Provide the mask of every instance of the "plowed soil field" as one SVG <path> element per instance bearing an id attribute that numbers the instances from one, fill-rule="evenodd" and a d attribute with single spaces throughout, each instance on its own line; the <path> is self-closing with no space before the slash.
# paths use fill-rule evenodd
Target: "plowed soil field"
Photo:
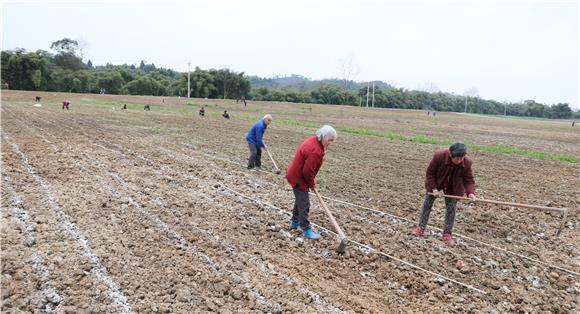
<path id="1" fill-rule="evenodd" d="M 475 151 L 468 153 L 473 156 L 478 198 L 570 208 L 559 237 L 554 236 L 562 221 L 558 213 L 481 203 L 458 205 L 454 234 L 458 245 L 449 248 L 441 240 L 444 211 L 443 201 L 436 201 L 425 237 L 413 236 L 423 198 L 425 169 L 438 145 L 406 140 L 417 136 L 468 141 L 480 145 L 500 144 L 540 152 L 580 157 L 580 127 L 573 128 L 569 122 L 475 116 L 450 113 L 427 116 L 427 112 L 297 104 L 249 102 L 247 107 L 234 101 L 173 98 L 3 91 L 1 108 L 2 242 L 1 313 L 43 312 L 66 313 L 198 313 L 202 312 L 335 313 L 449 313 L 579 313 L 580 305 L 580 163 L 540 159 L 512 154 Z M 294 196 L 283 174 L 299 144 L 325 122 L 337 127 L 338 138 L 328 151 L 317 179 L 321 194 L 350 240 L 346 255 L 336 254 L 337 239 L 333 228 L 315 197 L 311 196 L 311 220 L 323 238 L 310 241 L 288 226 Z M 248 151 L 244 133 L 266 112 L 275 117 L 264 138 L 283 173 L 277 176 L 266 153 L 263 157 L 264 171 L 245 170 Z M 71 99 L 70 111 L 60 109 L 64 98 Z M 33 107 L 35 95 L 42 96 L 42 107 Z M 206 105 L 206 117 L 198 117 L 197 110 Z M 233 117 L 227 121 L 220 116 L 227 109 Z M 145 103 L 151 104 L 151 111 L 142 110 Z M 399 134 L 389 138 L 375 134 Z"/>

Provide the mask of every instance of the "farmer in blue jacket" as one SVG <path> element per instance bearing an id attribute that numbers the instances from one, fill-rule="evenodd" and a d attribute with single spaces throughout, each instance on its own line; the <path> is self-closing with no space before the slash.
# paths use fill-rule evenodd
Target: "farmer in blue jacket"
<path id="1" fill-rule="evenodd" d="M 256 168 L 260 169 L 261 165 L 261 152 L 263 147 L 267 147 L 263 141 L 263 136 L 265 131 L 268 126 L 272 121 L 272 117 L 270 114 L 266 114 L 264 117 L 255 123 L 246 135 L 246 139 L 248 143 L 249 147 L 250 153 L 248 164 L 248 169 L 252 169 Z"/>

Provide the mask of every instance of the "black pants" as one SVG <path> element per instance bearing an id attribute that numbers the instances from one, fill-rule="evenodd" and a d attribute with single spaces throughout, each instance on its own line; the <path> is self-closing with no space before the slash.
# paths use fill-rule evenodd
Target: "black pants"
<path id="1" fill-rule="evenodd" d="M 445 222 L 444 233 L 451 233 L 453 228 L 454 221 L 456 209 L 457 199 L 445 198 L 446 210 L 445 218 Z M 427 225 L 430 213 L 432 209 L 433 204 L 436 198 L 434 196 L 427 194 L 425 197 L 421 214 L 419 224 L 420 227 L 425 228 Z"/>
<path id="2" fill-rule="evenodd" d="M 256 145 L 249 143 L 248 142 L 250 153 L 250 154 L 248 162 L 248 169 L 250 169 L 256 167 L 261 167 L 261 157 L 262 149 L 257 147 Z"/>
<path id="3" fill-rule="evenodd" d="M 295 203 L 294 203 L 292 219 L 294 221 L 299 221 L 301 229 L 305 230 L 310 228 L 310 223 L 308 218 L 310 206 L 309 196 L 308 192 L 301 191 L 296 185 L 293 190 L 295 197 Z"/>

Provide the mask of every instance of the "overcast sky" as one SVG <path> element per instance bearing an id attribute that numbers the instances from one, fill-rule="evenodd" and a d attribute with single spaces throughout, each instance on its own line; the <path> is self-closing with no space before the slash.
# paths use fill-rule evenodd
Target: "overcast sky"
<path id="1" fill-rule="evenodd" d="M 405 88 L 426 88 L 461 94 L 471 88 L 476 88 L 480 97 L 502 101 L 518 101 L 529 99 L 548 104 L 565 102 L 577 109 L 579 105 L 579 49 L 580 43 L 579 0 L 557 1 L 506 0 L 502 1 L 443 1 L 299 0 L 285 1 L 263 0 L 156 1 L 108 1 L 102 2 L 2 1 L 2 49 L 9 50 L 19 47 L 32 51 L 39 49 L 49 50 L 51 42 L 67 37 L 86 43 L 85 62 L 88 58 L 95 64 L 139 64 L 140 60 L 180 71 L 187 71 L 187 62 L 204 69 L 224 67 L 263 77 L 298 74 L 314 79 L 340 77 L 340 62 L 351 57 L 358 70 L 355 81 L 380 80 Z"/>

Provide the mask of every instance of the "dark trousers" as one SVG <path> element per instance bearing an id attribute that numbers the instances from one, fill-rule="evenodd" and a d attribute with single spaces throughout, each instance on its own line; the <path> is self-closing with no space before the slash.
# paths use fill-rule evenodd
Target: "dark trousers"
<path id="1" fill-rule="evenodd" d="M 309 192 L 304 192 L 299 189 L 296 185 L 293 190 L 295 197 L 295 201 L 292 213 L 292 221 L 299 221 L 301 229 L 305 230 L 310 228 L 310 223 L 308 218 L 310 206 L 309 196 Z"/>
<path id="2" fill-rule="evenodd" d="M 257 147 L 256 145 L 249 143 L 248 142 L 250 154 L 248 162 L 248 168 L 261 167 L 261 157 L 262 149 Z"/>
<path id="3" fill-rule="evenodd" d="M 446 210 L 445 218 L 445 222 L 444 233 L 451 233 L 453 228 L 454 221 L 456 208 L 457 199 L 445 198 Z M 436 198 L 433 196 L 427 194 L 425 197 L 420 218 L 419 222 L 419 226 L 423 228 L 427 226 L 428 221 L 432 208 L 434 202 Z"/>

